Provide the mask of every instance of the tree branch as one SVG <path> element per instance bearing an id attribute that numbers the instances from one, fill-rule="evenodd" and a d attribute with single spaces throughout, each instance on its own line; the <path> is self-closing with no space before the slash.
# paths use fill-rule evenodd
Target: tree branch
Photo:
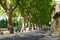
<path id="1" fill-rule="evenodd" d="M 15 11 L 13 10 L 17 7 L 17 3 L 13 8 L 12 6 L 12 11 Z"/>
<path id="2" fill-rule="evenodd" d="M 6 3 L 2 3 L 2 0 L 0 0 L 0 3 L 4 10 L 7 10 L 7 6 Z"/>
<path id="3" fill-rule="evenodd" d="M 17 6 L 17 5 L 19 2 L 19 0 L 17 0 L 15 5 L 12 7 L 12 11 L 14 11 L 14 10 Z"/>

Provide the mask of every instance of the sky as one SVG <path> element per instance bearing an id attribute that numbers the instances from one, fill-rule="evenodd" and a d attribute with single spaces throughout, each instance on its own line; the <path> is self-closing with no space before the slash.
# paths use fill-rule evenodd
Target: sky
<path id="1" fill-rule="evenodd" d="M 60 1 L 60 0 L 56 0 L 56 1 Z"/>
<path id="2" fill-rule="evenodd" d="M 60 0 L 56 0 L 56 4 L 60 4 Z"/>

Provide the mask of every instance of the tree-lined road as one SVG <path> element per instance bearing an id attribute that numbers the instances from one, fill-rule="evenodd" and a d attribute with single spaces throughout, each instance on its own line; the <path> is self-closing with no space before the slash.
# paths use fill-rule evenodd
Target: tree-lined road
<path id="1" fill-rule="evenodd" d="M 33 31 L 31 32 L 18 33 L 6 35 L 0 35 L 0 40 L 60 40 L 60 38 L 58 37 L 54 37 L 46 35 L 42 35 L 44 34 L 38 31 Z"/>

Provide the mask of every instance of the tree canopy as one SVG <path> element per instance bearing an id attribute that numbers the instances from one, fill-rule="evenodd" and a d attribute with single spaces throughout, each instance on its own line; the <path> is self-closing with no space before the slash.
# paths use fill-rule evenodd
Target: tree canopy
<path id="1" fill-rule="evenodd" d="M 24 12 L 20 14 L 25 17 L 27 19 L 34 23 L 47 24 L 49 23 L 50 19 L 50 12 L 52 4 L 54 4 L 54 0 L 44 0 L 46 1 L 42 0 L 0 0 L 0 3 L 2 7 L 6 10 L 7 9 L 11 9 L 12 7 L 13 11 L 16 7 L 16 6 L 20 9 L 17 9 L 21 11 L 19 12 Z M 4 7 L 4 5 L 5 5 L 5 6 Z"/>
<path id="2" fill-rule="evenodd" d="M 50 22 L 50 12 L 51 8 L 52 4 L 51 6 L 52 0 L 27 0 L 23 1 L 25 0 L 20 0 L 19 4 L 18 2 L 19 9 L 23 12 L 22 16 L 23 14 L 25 18 L 27 14 L 28 18 L 29 16 L 30 21 L 34 23 L 47 24 Z"/>

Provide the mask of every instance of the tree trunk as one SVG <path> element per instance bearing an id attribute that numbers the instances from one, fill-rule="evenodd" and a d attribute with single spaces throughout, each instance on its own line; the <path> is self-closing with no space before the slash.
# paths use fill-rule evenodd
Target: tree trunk
<path id="1" fill-rule="evenodd" d="M 36 24 L 34 24 L 34 30 L 36 30 Z"/>
<path id="2" fill-rule="evenodd" d="M 28 21 L 28 27 L 30 27 L 30 21 Z"/>
<path id="3" fill-rule="evenodd" d="M 12 21 L 12 11 L 11 10 L 7 10 L 8 18 L 8 30 L 11 32 L 9 33 L 13 33 Z"/>
<path id="4" fill-rule="evenodd" d="M 34 26 L 32 22 L 31 25 L 32 23 L 32 32 L 34 30 Z"/>
<path id="5" fill-rule="evenodd" d="M 54 18 L 52 29 L 52 36 L 53 34 L 57 36 L 58 34 L 59 36 L 59 27 L 58 22 L 59 24 L 58 19 L 59 18 L 55 19 Z"/>
<path id="6" fill-rule="evenodd" d="M 28 28 L 30 31 L 30 21 L 28 21 Z"/>
<path id="7" fill-rule="evenodd" d="M 24 24 L 24 18 L 22 16 L 22 25 L 21 32 L 23 32 L 25 27 Z"/>
<path id="8" fill-rule="evenodd" d="M 59 36 L 60 34 L 60 16 L 58 19 L 59 24 L 58 22 L 58 24 L 59 28 L 58 26 Z"/>

